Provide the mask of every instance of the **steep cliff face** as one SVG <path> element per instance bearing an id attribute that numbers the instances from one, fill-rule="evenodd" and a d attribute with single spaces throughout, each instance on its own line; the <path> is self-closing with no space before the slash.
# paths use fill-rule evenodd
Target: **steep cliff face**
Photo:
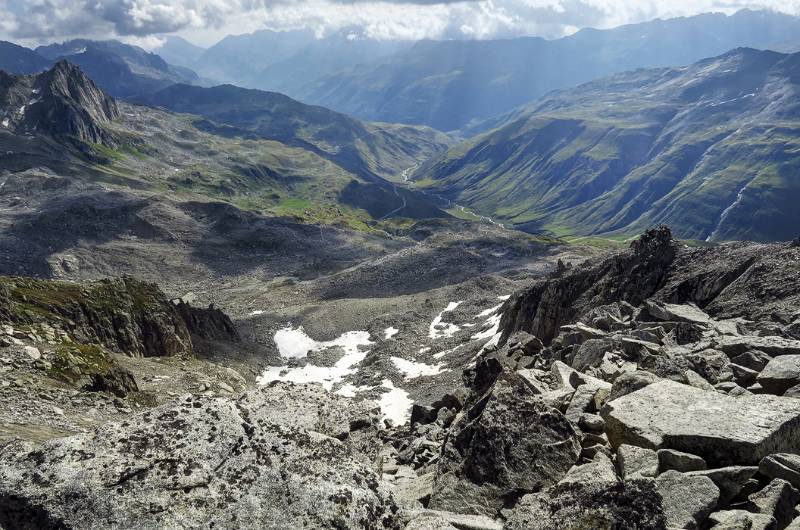
<path id="1" fill-rule="evenodd" d="M 60 61 L 48 71 L 32 76 L 12 76 L 0 71 L 0 129 L 21 134 L 45 134 L 53 136 L 71 136 L 87 142 L 113 144 L 113 136 L 106 126 L 119 117 L 119 110 L 115 101 L 101 90 L 77 67 L 65 61 Z"/>
<path id="2" fill-rule="evenodd" d="M 189 331 L 192 335 L 205 340 L 232 342 L 240 342 L 241 338 L 235 326 L 229 317 L 223 312 L 212 305 L 207 308 L 195 308 L 179 299 L 175 304 L 176 310 L 184 321 Z"/>
<path id="3" fill-rule="evenodd" d="M 634 241 L 626 251 L 603 260 L 570 270 L 563 270 L 552 278 L 538 282 L 508 301 L 501 322 L 503 341 L 517 331 L 526 331 L 545 341 L 550 340 L 558 333 L 559 327 L 572 321 L 592 307 L 619 301 L 624 301 L 637 305 L 651 296 L 665 284 L 668 271 L 678 252 L 678 244 L 673 240 L 671 232 L 666 226 L 646 232 L 639 240 Z"/>
<path id="4" fill-rule="evenodd" d="M 186 324 L 179 313 L 156 286 L 128 278 L 101 281 L 83 285 L 63 282 L 54 282 L 24 278 L 0 277 L 0 322 L 19 328 L 24 325 L 33 330 L 44 325 L 64 332 L 71 342 L 97 345 L 135 357 L 146 357 L 188 355 L 192 354 L 192 342 Z"/>

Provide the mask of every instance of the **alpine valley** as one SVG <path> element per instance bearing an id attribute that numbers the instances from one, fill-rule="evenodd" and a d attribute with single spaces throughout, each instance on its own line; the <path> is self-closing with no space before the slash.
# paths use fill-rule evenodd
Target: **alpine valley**
<path id="1" fill-rule="evenodd" d="M 228 36 L 206 49 L 175 34 L 159 35 L 147 51 L 144 18 L 125 42 L 79 38 L 59 43 L 43 36 L 36 48 L 0 42 L 0 530 L 260 528 L 459 530 L 798 530 L 800 520 L 800 18 L 780 12 L 744 10 L 580 31 L 559 39 L 409 40 L 382 38 L 356 25 L 323 34 L 309 27 Z"/>

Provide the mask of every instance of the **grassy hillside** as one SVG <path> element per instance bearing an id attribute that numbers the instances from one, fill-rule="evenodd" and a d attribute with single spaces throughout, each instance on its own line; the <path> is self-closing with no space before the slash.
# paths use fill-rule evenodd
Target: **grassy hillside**
<path id="1" fill-rule="evenodd" d="M 373 123 L 365 123 L 322 107 L 306 105 L 278 93 L 244 89 L 230 85 L 206 88 L 184 85 L 175 85 L 154 94 L 138 98 L 138 102 L 179 112 L 201 115 L 219 124 L 226 124 L 287 145 L 304 148 L 332 161 L 349 171 L 365 177 L 378 176 L 391 179 L 415 164 L 442 152 L 451 142 L 447 136 L 430 128 Z M 224 135 L 225 130 L 214 128 L 214 124 L 206 124 L 205 128 Z"/>
<path id="2" fill-rule="evenodd" d="M 742 49 L 683 68 L 641 70 L 593 82 L 552 96 L 515 114 L 511 120 L 494 130 L 455 147 L 418 170 L 414 177 L 418 185 L 482 213 L 530 231 L 544 230 L 559 235 L 630 235 L 661 223 L 670 224 L 681 238 L 718 240 L 731 239 L 780 240 L 794 238 L 800 217 L 794 205 L 800 198 L 800 180 L 796 179 L 800 163 L 800 56 Z"/>

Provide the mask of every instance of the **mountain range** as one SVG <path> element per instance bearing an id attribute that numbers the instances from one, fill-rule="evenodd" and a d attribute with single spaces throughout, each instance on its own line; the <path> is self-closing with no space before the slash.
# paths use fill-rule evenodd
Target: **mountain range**
<path id="1" fill-rule="evenodd" d="M 438 201 L 416 191 L 400 188 L 386 178 L 400 178 L 401 172 L 446 149 L 452 141 L 442 134 L 426 128 L 364 123 L 325 109 L 304 105 L 283 95 L 223 86 L 208 89 L 177 84 L 147 99 L 151 106 L 172 107 L 183 115 L 115 100 L 104 93 L 76 66 L 63 60 L 45 72 L 21 77 L 0 73 L 0 147 L 4 151 L 3 168 L 17 172 L 43 167 L 82 182 L 120 187 L 132 193 L 150 193 L 166 189 L 176 197 L 223 201 L 236 207 L 325 224 L 340 224 L 369 232 L 380 220 L 392 224 L 392 218 L 427 218 L 448 217 L 437 206 Z"/>
<path id="2" fill-rule="evenodd" d="M 201 83 L 200 79 L 195 72 L 185 67 L 171 65 L 158 55 L 138 47 L 111 40 L 105 41 L 96 41 L 84 39 L 77 39 L 66 42 L 41 46 L 33 50 L 7 42 L 0 42 L 0 68 L 10 74 L 32 74 L 46 70 L 59 61 L 64 60 L 79 66 L 87 74 L 105 91 L 113 96 L 122 98 L 155 91 L 177 83 Z"/>
<path id="3" fill-rule="evenodd" d="M 408 49 L 414 44 L 410 41 L 382 40 L 371 38 L 355 27 L 346 27 L 319 39 L 312 30 L 281 31 L 261 30 L 246 34 L 228 36 L 207 49 L 199 49 L 182 39 L 171 37 L 153 51 L 173 63 L 188 67 L 215 83 L 228 83 L 243 87 L 282 92 L 291 96 L 299 93 L 303 87 L 323 76 L 362 64 L 366 64 Z"/>
<path id="4" fill-rule="evenodd" d="M 366 123 L 322 107 L 305 105 L 281 94 L 227 85 L 208 88 L 180 84 L 175 85 L 155 93 L 135 98 L 136 102 L 177 112 L 203 116 L 215 122 L 253 133 L 264 138 L 307 149 L 333 161 L 350 171 L 363 175 L 375 175 L 391 179 L 418 162 L 440 153 L 453 142 L 445 135 L 427 127 L 370 123 Z M 222 130 L 211 124 L 205 124 L 206 129 Z"/>
<path id="5" fill-rule="evenodd" d="M 418 185 L 483 214 L 526 230 L 566 234 L 627 236 L 661 223 L 670 225 L 683 238 L 713 241 L 736 239 L 769 240 L 795 238 L 800 224 L 800 182 L 796 177 L 800 168 L 800 55 L 742 48 L 686 67 L 639 70 L 594 81 L 573 89 L 557 92 L 506 117 L 498 128 L 451 148 L 447 153 L 423 166 L 412 177 Z"/>
<path id="6" fill-rule="evenodd" d="M 303 101 L 317 104 L 367 120 L 423 124 L 445 131 L 469 128 L 486 119 L 532 101 L 553 90 L 577 85 L 596 78 L 639 68 L 663 67 L 686 64 L 740 47 L 800 51 L 800 18 L 774 12 L 742 10 L 732 16 L 710 14 L 633 24 L 607 30 L 584 29 L 568 37 L 550 41 L 538 38 L 474 41 L 421 41 L 409 49 L 382 59 L 323 76 L 288 94 Z"/>

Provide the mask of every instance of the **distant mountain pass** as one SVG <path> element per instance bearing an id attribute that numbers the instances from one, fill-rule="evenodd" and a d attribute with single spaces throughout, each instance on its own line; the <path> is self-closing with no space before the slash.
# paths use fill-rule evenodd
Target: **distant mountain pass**
<path id="1" fill-rule="evenodd" d="M 800 55 L 741 49 L 687 67 L 633 71 L 557 93 L 512 115 L 508 122 L 493 131 L 456 146 L 418 170 L 413 177 L 417 184 L 482 213 L 529 231 L 546 231 L 556 234 L 627 236 L 662 223 L 669 224 L 680 237 L 702 240 L 789 240 L 800 233 L 800 64 Z"/>

